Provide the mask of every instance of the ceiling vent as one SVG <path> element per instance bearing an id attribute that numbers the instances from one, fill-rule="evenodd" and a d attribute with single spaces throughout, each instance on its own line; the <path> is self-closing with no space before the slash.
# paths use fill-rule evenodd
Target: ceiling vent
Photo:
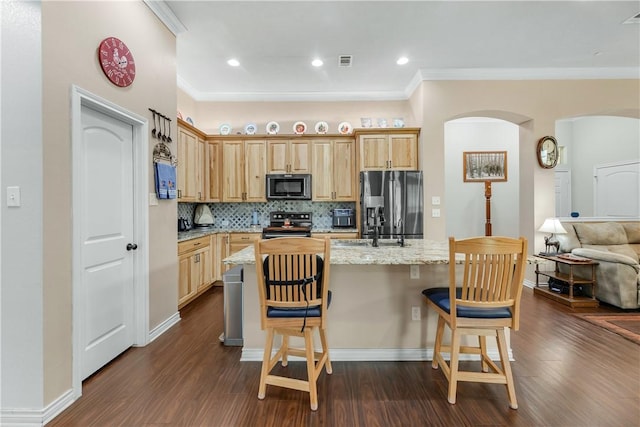
<path id="1" fill-rule="evenodd" d="M 338 63 L 339 67 L 351 67 L 352 65 L 352 55 L 340 55 L 338 58 Z"/>
<path id="2" fill-rule="evenodd" d="M 640 13 L 637 14 L 629 18 L 622 23 L 626 24 L 640 24 Z"/>

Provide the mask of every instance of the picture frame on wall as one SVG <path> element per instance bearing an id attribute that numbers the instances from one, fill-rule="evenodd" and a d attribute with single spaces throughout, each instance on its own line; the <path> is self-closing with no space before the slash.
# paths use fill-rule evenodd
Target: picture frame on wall
<path id="1" fill-rule="evenodd" d="M 483 182 L 487 181 L 496 182 L 507 182 L 507 151 L 475 151 L 473 152 L 463 152 L 463 176 L 464 182 Z"/>

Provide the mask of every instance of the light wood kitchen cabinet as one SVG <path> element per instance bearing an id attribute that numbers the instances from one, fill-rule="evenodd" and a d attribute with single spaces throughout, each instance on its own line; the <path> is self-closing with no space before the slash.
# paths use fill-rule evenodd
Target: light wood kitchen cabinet
<path id="1" fill-rule="evenodd" d="M 178 309 L 187 304 L 209 288 L 213 281 L 210 236 L 199 238 L 178 243 L 178 258 L 179 262 Z"/>
<path id="2" fill-rule="evenodd" d="M 218 141 L 214 141 L 208 140 L 205 145 L 204 166 L 204 186 L 205 201 L 210 202 L 218 202 L 222 201 L 222 188 L 221 184 L 222 176 L 222 144 Z"/>
<path id="3" fill-rule="evenodd" d="M 312 182 L 313 188 L 312 197 L 314 201 L 356 201 L 357 174 L 356 170 L 355 145 L 352 139 L 339 139 L 313 140 L 312 145 Z"/>
<path id="4" fill-rule="evenodd" d="M 232 255 L 237 252 L 249 246 L 255 244 L 253 243 L 261 238 L 261 233 L 229 233 L 229 255 Z"/>
<path id="5" fill-rule="evenodd" d="M 198 202 L 205 201 L 204 188 L 204 176 L 205 142 L 203 134 L 185 122 L 178 119 L 177 164 L 177 180 L 178 202 Z"/>
<path id="6" fill-rule="evenodd" d="M 215 280 L 223 280 L 223 274 L 232 267 L 231 266 L 223 263 L 224 259 L 229 256 L 229 233 L 220 233 L 216 235 L 216 248 L 218 263 L 218 275 Z"/>
<path id="7" fill-rule="evenodd" d="M 378 129 L 370 131 L 358 131 L 359 157 L 359 162 L 360 170 L 418 170 L 418 129 L 412 128 L 405 129 L 390 129 L 389 132 L 382 132 Z"/>
<path id="8" fill-rule="evenodd" d="M 223 260 L 227 257 L 245 248 L 261 238 L 261 233 L 248 233 L 233 232 L 229 233 L 220 233 L 216 236 L 218 263 L 219 261 L 219 278 L 216 280 L 222 280 L 222 275 L 233 266 L 229 264 L 224 264 Z"/>
<path id="9" fill-rule="evenodd" d="M 310 142 L 307 140 L 267 140 L 267 173 L 282 174 L 290 174 L 311 173 L 311 153 Z"/>
<path id="10" fill-rule="evenodd" d="M 250 140 L 246 141 L 231 140 L 222 142 L 223 149 L 222 186 L 223 184 L 222 198 L 223 202 L 266 202 L 265 188 L 266 163 L 266 142 L 262 140 Z"/>

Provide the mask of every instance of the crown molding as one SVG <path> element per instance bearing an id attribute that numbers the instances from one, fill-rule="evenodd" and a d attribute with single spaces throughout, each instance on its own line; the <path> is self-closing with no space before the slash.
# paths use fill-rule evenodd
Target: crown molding
<path id="1" fill-rule="evenodd" d="M 472 68 L 450 69 L 423 69 L 419 70 L 422 81 L 427 80 L 572 80 L 595 79 L 640 79 L 640 68 L 636 67 L 620 67 L 592 68 L 574 67 L 572 68 Z"/>
<path id="2" fill-rule="evenodd" d="M 176 36 L 181 33 L 187 31 L 187 28 L 184 26 L 164 0 L 143 0 L 144 2 L 167 28 Z"/>

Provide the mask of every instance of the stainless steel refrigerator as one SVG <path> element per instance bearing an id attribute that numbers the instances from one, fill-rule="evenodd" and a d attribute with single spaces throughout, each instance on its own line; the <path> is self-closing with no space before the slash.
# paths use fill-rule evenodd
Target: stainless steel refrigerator
<path id="1" fill-rule="evenodd" d="M 379 238 L 399 238 L 416 239 L 423 238 L 423 171 L 362 171 L 360 175 L 360 198 L 361 234 L 362 238 L 367 238 L 373 235 L 375 227 L 378 227 Z"/>

